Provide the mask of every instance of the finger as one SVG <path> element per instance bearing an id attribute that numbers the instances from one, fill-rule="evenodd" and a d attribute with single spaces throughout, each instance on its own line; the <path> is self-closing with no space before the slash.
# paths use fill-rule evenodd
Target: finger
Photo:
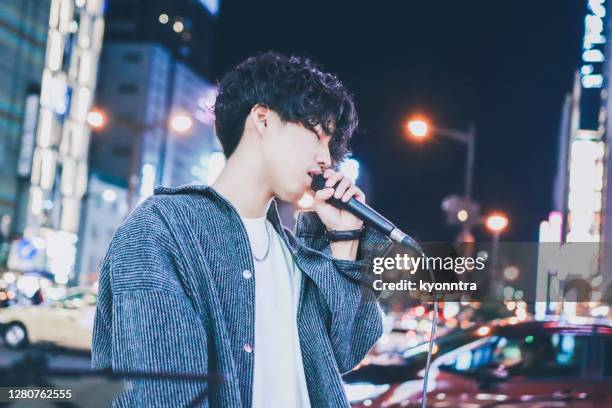
<path id="1" fill-rule="evenodd" d="M 336 172 L 333 169 L 329 168 L 323 172 L 323 176 L 326 178 L 327 178 L 334 174 Z"/>
<path id="2" fill-rule="evenodd" d="M 357 191 L 356 195 L 355 193 L 355 198 L 359 201 L 363 203 L 365 203 L 366 199 L 364 192 L 359 188 L 355 186 L 355 188 Z"/>
<path id="3" fill-rule="evenodd" d="M 346 178 L 343 178 L 335 189 L 334 197 L 338 199 L 340 199 L 346 191 L 352 184 L 352 182 L 349 178 L 345 177 Z"/>
<path id="4" fill-rule="evenodd" d="M 344 174 L 341 172 L 336 172 L 330 176 L 327 180 L 325 185 L 327 186 L 325 187 L 332 187 L 338 183 L 338 182 L 344 178 Z"/>
<path id="5" fill-rule="evenodd" d="M 334 193 L 334 189 L 332 188 L 323 188 L 325 189 L 318 190 L 315 194 L 314 200 L 319 202 L 329 200 L 327 199 L 331 198 Z"/>
<path id="6" fill-rule="evenodd" d="M 341 199 L 341 201 L 345 202 L 349 201 L 352 197 L 357 195 L 358 194 L 358 190 L 356 186 L 353 185 L 349 187 L 342 196 Z"/>

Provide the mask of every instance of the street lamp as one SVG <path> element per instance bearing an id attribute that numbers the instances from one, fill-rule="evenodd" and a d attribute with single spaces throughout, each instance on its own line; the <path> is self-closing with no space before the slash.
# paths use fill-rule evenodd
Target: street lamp
<path id="1" fill-rule="evenodd" d="M 499 242 L 500 235 L 507 227 L 509 223 L 508 217 L 504 214 L 500 212 L 494 212 L 485 218 L 485 226 L 492 234 L 493 238 L 491 252 L 492 250 L 491 263 L 492 276 L 491 283 L 491 290 L 495 295 L 501 286 L 501 278 L 498 272 Z"/>
<path id="2" fill-rule="evenodd" d="M 420 139 L 425 138 L 429 135 L 429 130 L 430 126 L 428 122 L 422 119 L 414 119 L 407 122 L 407 128 L 410 134 L 416 138 Z"/>
<path id="3" fill-rule="evenodd" d="M 475 147 L 476 131 L 474 126 L 470 125 L 467 131 L 444 128 L 431 125 L 428 119 L 421 117 L 413 117 L 407 121 L 406 126 L 409 135 L 418 140 L 423 140 L 433 134 L 464 144 L 467 148 L 466 164 L 464 180 L 464 195 L 463 199 L 448 197 L 443 201 L 442 205 L 445 210 L 456 207 L 452 205 L 451 201 L 460 201 L 461 208 L 454 208 L 458 210 L 450 222 L 451 225 L 459 221 L 462 227 L 462 230 L 457 239 L 458 242 L 473 242 L 473 237 L 470 230 L 473 222 L 479 219 L 478 206 L 471 198 L 472 192 L 474 160 L 475 160 Z"/>
<path id="4" fill-rule="evenodd" d="M 171 116 L 169 123 L 171 128 L 178 133 L 184 133 L 190 130 L 193 125 L 193 119 L 189 115 L 182 113 L 176 113 Z"/>
<path id="5" fill-rule="evenodd" d="M 150 123 L 139 123 L 135 121 L 116 118 L 113 122 L 131 129 L 138 132 L 167 127 L 178 133 L 185 133 L 191 129 L 193 125 L 193 119 L 186 113 L 179 112 L 172 114 L 167 122 L 163 120 L 161 121 Z M 108 125 L 109 121 L 107 113 L 102 108 L 96 108 L 87 113 L 86 120 L 88 125 L 95 131 L 101 131 Z"/>
<path id="6" fill-rule="evenodd" d="M 141 123 L 134 120 L 119 118 L 109 118 L 105 111 L 100 108 L 96 108 L 87 113 L 87 122 L 93 131 L 102 131 L 110 122 L 125 127 L 135 134 L 132 143 L 132 156 L 130 162 L 130 174 L 128 182 L 128 203 L 130 210 L 136 205 L 135 198 L 139 182 L 142 154 L 141 150 L 142 146 L 142 140 L 144 132 L 157 129 L 161 129 L 166 131 L 171 130 L 179 134 L 187 133 L 193 126 L 193 119 L 188 114 L 181 112 L 175 112 L 166 120 L 161 120 L 149 123 Z M 159 161 L 163 171 L 166 146 L 164 142 L 160 155 L 161 157 Z"/>
<path id="7" fill-rule="evenodd" d="M 423 139 L 431 135 L 436 135 L 456 141 L 466 145 L 467 151 L 465 177 L 464 181 L 465 185 L 464 195 L 467 199 L 471 199 L 473 176 L 473 170 L 475 155 L 475 147 L 476 131 L 474 125 L 470 125 L 467 131 L 444 128 L 431 125 L 429 121 L 423 118 L 413 118 L 407 121 L 406 127 L 410 135 L 417 139 Z"/>
<path id="8" fill-rule="evenodd" d="M 86 120 L 88 124 L 92 129 L 98 130 L 103 129 L 107 122 L 107 118 L 105 112 L 100 109 L 96 108 L 91 110 L 86 116 Z"/>
<path id="9" fill-rule="evenodd" d="M 505 214 L 496 212 L 489 215 L 486 219 L 485 225 L 493 234 L 498 236 L 508 226 L 509 220 Z"/>

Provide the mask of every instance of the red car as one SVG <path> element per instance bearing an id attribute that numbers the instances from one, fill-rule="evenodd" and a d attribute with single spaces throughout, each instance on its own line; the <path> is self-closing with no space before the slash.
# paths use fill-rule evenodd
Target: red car
<path id="1" fill-rule="evenodd" d="M 533 321 L 511 324 L 506 320 L 450 334 L 436 340 L 428 387 L 428 407 L 487 407 L 612 407 L 612 327 L 606 323 L 571 323 L 560 321 Z M 353 407 L 420 407 L 423 371 L 427 348 L 427 343 L 405 351 L 400 358 L 386 358 L 387 363 L 376 363 L 376 358 L 345 376 L 345 386 Z"/>

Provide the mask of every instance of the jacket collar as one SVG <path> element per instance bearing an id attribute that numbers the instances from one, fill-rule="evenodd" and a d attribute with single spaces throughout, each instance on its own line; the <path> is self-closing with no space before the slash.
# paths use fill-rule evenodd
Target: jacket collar
<path id="1" fill-rule="evenodd" d="M 238 212 L 231 202 L 224 197 L 213 188 L 207 185 L 199 184 L 189 184 L 176 187 L 155 186 L 154 190 L 154 195 L 172 195 L 189 194 L 193 193 L 200 194 L 207 196 L 231 209 L 237 217 L 240 217 Z M 295 254 L 298 248 L 297 242 L 296 242 L 288 237 L 282 225 L 278 211 L 278 207 L 275 197 L 271 201 L 266 214 L 266 219 L 270 221 L 287 246 L 290 248 L 291 252 Z"/>

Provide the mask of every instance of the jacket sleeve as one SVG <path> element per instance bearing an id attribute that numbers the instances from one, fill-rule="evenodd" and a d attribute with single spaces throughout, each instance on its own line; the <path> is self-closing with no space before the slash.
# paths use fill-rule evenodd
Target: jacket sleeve
<path id="1" fill-rule="evenodd" d="M 179 278 L 181 265 L 177 264 L 176 246 L 161 216 L 150 202 L 145 202 L 135 210 L 115 234 L 108 250 L 100 273 L 98 302 L 95 317 L 92 350 L 92 368 L 97 369 L 111 368 L 113 372 L 150 374 L 162 376 L 183 375 L 201 375 L 207 373 L 207 334 L 202 320 L 181 287 Z M 207 387 L 203 381 L 196 380 L 124 378 L 128 386 L 112 406 L 127 406 L 166 407 L 185 406 Z M 205 398 L 198 406 L 207 407 L 209 401 Z"/>
<path id="2" fill-rule="evenodd" d="M 378 292 L 373 289 L 374 275 L 371 270 L 372 260 L 376 257 L 385 255 L 392 247 L 392 241 L 368 226 L 361 240 L 358 257 L 356 261 L 342 260 L 333 258 L 328 240 L 324 236 L 324 225 L 314 211 L 304 211 L 299 214 L 295 233 L 298 240 L 309 249 L 308 254 L 312 261 L 308 264 L 318 265 L 305 272 L 314 282 L 327 307 L 325 311 L 327 327 L 333 351 L 341 373 L 345 373 L 353 369 L 366 355 L 382 334 L 382 312 L 377 300 Z"/>

